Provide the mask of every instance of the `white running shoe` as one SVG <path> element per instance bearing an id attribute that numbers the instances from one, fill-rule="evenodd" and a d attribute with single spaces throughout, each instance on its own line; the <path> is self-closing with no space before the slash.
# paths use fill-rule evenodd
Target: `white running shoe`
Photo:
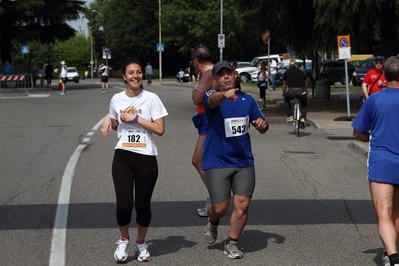
<path id="1" fill-rule="evenodd" d="M 136 249 L 138 254 L 137 256 L 137 260 L 141 262 L 147 262 L 151 260 L 150 253 L 149 255 L 148 249 L 147 251 L 148 245 L 145 243 L 141 244 L 137 244 L 136 242 Z"/>
<path id="2" fill-rule="evenodd" d="M 287 119 L 287 122 L 292 122 L 293 120 L 293 116 L 289 116 Z"/>
<path id="3" fill-rule="evenodd" d="M 67 93 L 61 92 L 60 95 L 65 95 Z"/>
<path id="4" fill-rule="evenodd" d="M 383 266 L 390 266 L 390 261 L 388 255 L 387 256 L 385 249 L 382 257 Z"/>
<path id="5" fill-rule="evenodd" d="M 122 262 L 126 260 L 128 256 L 127 249 L 128 251 L 129 243 L 129 239 L 124 238 L 120 238 L 116 243 L 118 246 L 114 254 L 114 257 L 117 262 Z"/>
<path id="6" fill-rule="evenodd" d="M 197 214 L 201 217 L 208 217 L 208 207 L 210 203 L 210 201 L 208 197 L 205 205 L 204 208 L 198 208 L 197 210 Z"/>

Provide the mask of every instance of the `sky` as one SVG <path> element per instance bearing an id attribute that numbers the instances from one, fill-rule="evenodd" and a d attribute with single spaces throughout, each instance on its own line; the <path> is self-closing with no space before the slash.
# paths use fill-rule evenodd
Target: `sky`
<path id="1" fill-rule="evenodd" d="M 80 31 L 80 29 L 82 30 L 85 35 L 89 35 L 89 31 L 87 27 L 87 23 L 88 23 L 87 19 L 83 18 L 85 19 L 80 18 L 82 19 L 71 22 L 67 23 L 78 32 Z M 85 5 L 87 6 L 92 2 L 95 0 L 85 0 L 86 4 Z"/>

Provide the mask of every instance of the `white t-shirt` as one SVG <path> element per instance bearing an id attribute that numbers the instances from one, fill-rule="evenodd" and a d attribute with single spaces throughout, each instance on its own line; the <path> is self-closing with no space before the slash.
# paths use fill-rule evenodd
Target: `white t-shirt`
<path id="1" fill-rule="evenodd" d="M 184 72 L 183 71 L 179 71 L 178 73 L 178 77 L 181 78 L 185 77 L 184 76 Z"/>
<path id="2" fill-rule="evenodd" d="M 135 108 L 138 115 L 143 118 L 149 121 L 153 121 L 168 115 L 167 111 L 159 97 L 155 94 L 147 91 L 143 89 L 141 93 L 138 96 L 131 98 L 126 95 L 124 91 L 114 95 L 110 101 L 109 117 L 113 119 L 118 120 L 119 124 L 117 130 L 117 136 L 119 140 L 114 149 L 122 149 L 141 154 L 154 156 L 158 155 L 156 146 L 151 132 L 148 131 L 142 127 L 137 123 L 132 122 L 128 123 L 122 122 L 120 119 L 120 114 L 124 112 L 127 108 L 131 107 Z"/>
<path id="3" fill-rule="evenodd" d="M 66 77 L 67 75 L 68 69 L 67 71 L 67 66 L 65 65 L 62 67 L 61 68 L 60 77 Z"/>
<path id="4" fill-rule="evenodd" d="M 101 72 L 102 70 L 102 76 L 108 76 L 108 71 L 109 67 L 105 65 L 101 67 L 100 70 Z"/>
<path id="5" fill-rule="evenodd" d="M 275 60 L 272 60 L 270 63 L 270 71 L 271 75 L 277 74 L 277 64 Z"/>

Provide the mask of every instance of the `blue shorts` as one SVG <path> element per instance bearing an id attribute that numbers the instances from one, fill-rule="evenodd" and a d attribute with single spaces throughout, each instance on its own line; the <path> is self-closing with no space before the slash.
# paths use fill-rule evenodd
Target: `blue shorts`
<path id="1" fill-rule="evenodd" d="M 201 135 L 206 134 L 207 132 L 207 122 L 206 115 L 204 114 L 197 114 L 197 113 L 193 115 L 192 120 L 194 124 L 194 125 L 198 130 L 198 134 Z"/>

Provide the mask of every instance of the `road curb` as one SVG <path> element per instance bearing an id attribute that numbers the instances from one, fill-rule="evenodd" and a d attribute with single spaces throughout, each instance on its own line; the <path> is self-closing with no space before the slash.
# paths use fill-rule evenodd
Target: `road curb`
<path id="1" fill-rule="evenodd" d="M 348 144 L 348 148 L 349 148 L 353 151 L 357 153 L 367 159 L 369 151 L 364 147 L 365 145 L 357 142 L 353 142 Z"/>

